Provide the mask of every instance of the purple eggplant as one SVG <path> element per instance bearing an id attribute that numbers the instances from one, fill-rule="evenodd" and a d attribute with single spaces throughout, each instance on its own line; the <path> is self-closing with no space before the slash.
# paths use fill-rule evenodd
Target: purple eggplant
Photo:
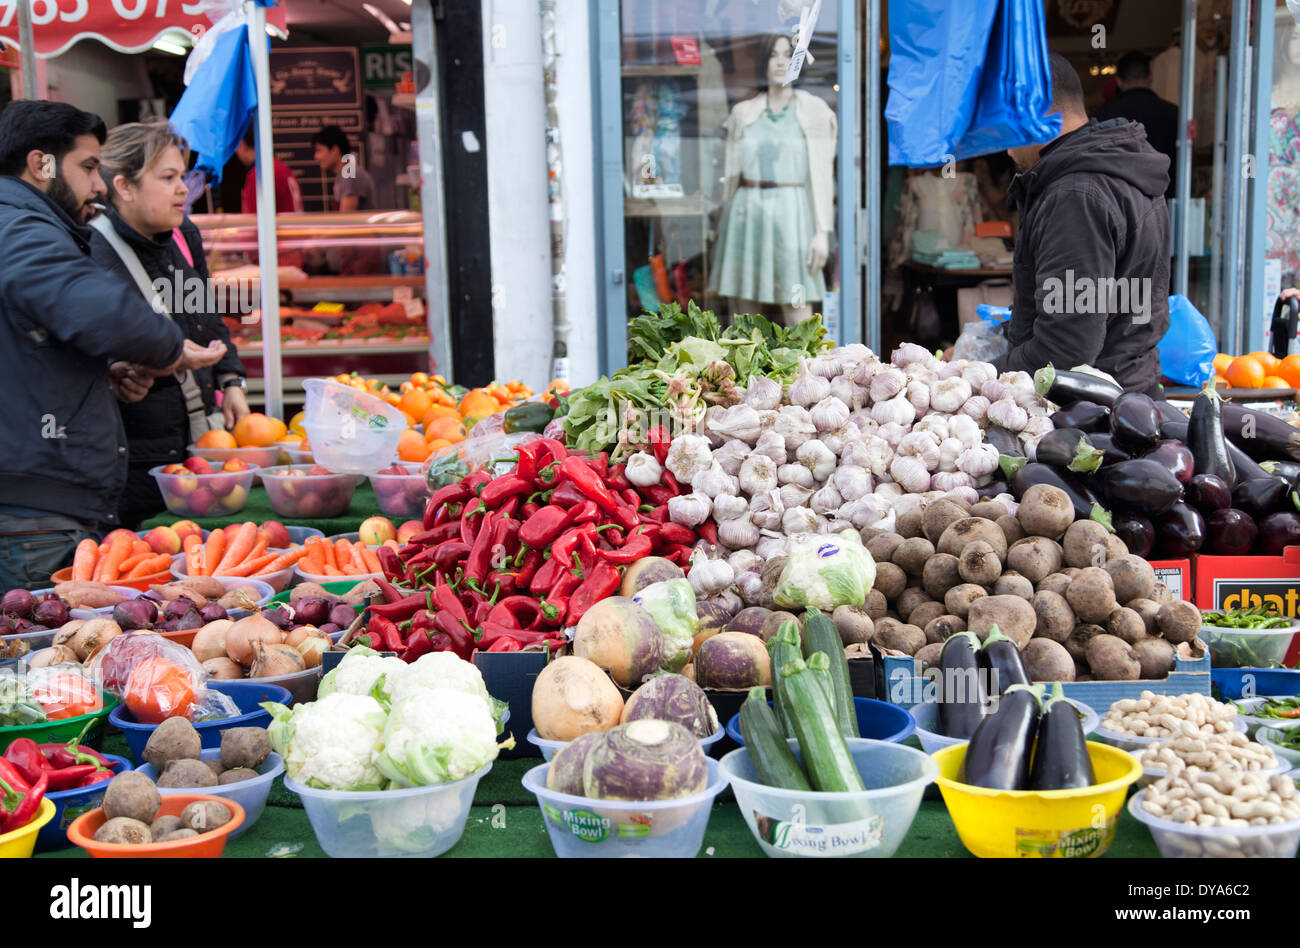
<path id="1" fill-rule="evenodd" d="M 1004 694 L 1012 684 L 1031 684 L 1028 673 L 1014 641 L 1001 632 L 1000 628 L 995 624 L 991 628 L 978 654 L 980 667 L 988 676 L 987 686 L 991 689 L 995 686 L 999 695 Z"/>
<path id="2" fill-rule="evenodd" d="M 1226 403 L 1221 408 L 1225 436 L 1255 460 L 1287 459 L 1300 462 L 1300 431 L 1282 419 L 1266 413 Z"/>
<path id="3" fill-rule="evenodd" d="M 1166 467 L 1180 483 L 1186 485 L 1194 475 L 1194 458 L 1189 448 L 1181 442 L 1170 439 L 1158 440 L 1155 445 L 1140 456 L 1156 461 Z"/>
<path id="4" fill-rule="evenodd" d="M 1153 400 L 1143 393 L 1128 392 L 1117 398 L 1111 408 L 1110 432 L 1119 446 L 1133 453 L 1140 453 L 1153 447 L 1160 437 L 1162 417 Z"/>
<path id="5" fill-rule="evenodd" d="M 1038 727 L 1037 739 L 1029 781 L 1029 789 L 1038 791 L 1086 788 L 1095 784 L 1096 779 L 1077 708 L 1064 697 L 1062 683 L 1055 682 L 1052 696 L 1044 704 Z"/>
<path id="6" fill-rule="evenodd" d="M 1245 512 L 1258 521 L 1278 510 L 1287 496 L 1288 484 L 1277 476 L 1238 482 L 1232 491 L 1232 506 Z"/>
<path id="7" fill-rule="evenodd" d="M 1209 547 L 1209 552 L 1218 555 L 1248 555 L 1254 546 L 1258 533 L 1258 528 L 1254 520 L 1243 511 L 1231 508 L 1212 511 L 1207 520 L 1207 536 Z"/>
<path id="8" fill-rule="evenodd" d="M 1133 455 L 1117 445 L 1111 435 L 1107 432 L 1097 432 L 1088 434 L 1088 441 L 1095 448 L 1101 451 L 1104 455 L 1100 466 L 1105 466 L 1132 459 Z"/>
<path id="9" fill-rule="evenodd" d="M 1266 476 L 1270 473 L 1262 468 L 1258 462 L 1251 458 L 1231 441 L 1225 438 L 1227 453 L 1232 464 L 1236 480 L 1246 480 Z M 1162 424 L 1161 433 L 1162 438 L 1180 440 L 1192 447 L 1188 437 L 1190 422 L 1167 421 Z M 1203 463 L 1199 468 L 1204 469 Z"/>
<path id="10" fill-rule="evenodd" d="M 1184 441 L 1193 452 L 1199 472 L 1217 475 L 1231 488 L 1236 484 L 1238 477 L 1223 429 L 1221 414 L 1222 399 L 1215 390 L 1212 378 L 1195 398 Z"/>
<path id="11" fill-rule="evenodd" d="M 0 613 L 17 618 L 30 618 L 37 604 L 36 598 L 28 591 L 24 589 L 12 589 L 5 593 L 0 603 Z"/>
<path id="12" fill-rule="evenodd" d="M 40 598 L 32 612 L 33 621 L 48 628 L 55 628 L 60 627 L 70 621 L 71 616 L 68 604 L 56 595 L 52 594 Z"/>
<path id="13" fill-rule="evenodd" d="M 1023 450 L 1015 433 L 996 425 L 991 425 L 984 431 L 984 440 L 996 447 L 1001 455 L 1016 456 L 1024 457 Z"/>
<path id="14" fill-rule="evenodd" d="M 1096 432 L 1109 431 L 1110 419 L 1110 408 L 1089 401 L 1078 401 L 1054 413 L 1050 417 L 1056 428 L 1076 428 L 1085 432 Z"/>
<path id="15" fill-rule="evenodd" d="M 1293 490 L 1300 489 L 1300 462 L 1294 461 L 1282 461 L 1274 460 L 1261 463 L 1261 467 L 1270 474 L 1282 478 L 1288 482 Z"/>
<path id="16" fill-rule="evenodd" d="M 1031 759 L 1041 711 L 1041 687 L 1018 684 L 1009 687 L 1000 698 L 996 711 L 984 718 L 972 736 L 966 752 L 964 768 L 964 782 L 971 785 L 1001 790 L 1023 790 L 1028 788 Z"/>
<path id="17" fill-rule="evenodd" d="M 967 631 L 954 634 L 945 642 L 940 655 L 940 667 L 943 672 L 940 682 L 940 699 L 938 709 L 940 729 L 944 735 L 962 740 L 968 740 L 981 724 L 986 697 L 980 661 L 980 643 L 975 633 Z"/>
<path id="18" fill-rule="evenodd" d="M 1081 400 L 1086 400 L 1107 407 L 1111 406 L 1124 390 L 1117 384 L 1095 375 L 1088 373 L 1056 369 L 1050 364 L 1034 373 L 1035 387 L 1038 393 L 1054 403 L 1064 405 Z"/>
<path id="19" fill-rule="evenodd" d="M 1009 491 L 1007 483 L 1004 480 L 998 479 L 992 481 L 987 484 L 977 488 L 977 494 L 980 499 L 991 499 Z"/>
<path id="20" fill-rule="evenodd" d="M 1131 554 L 1144 558 L 1148 558 L 1155 545 L 1156 529 L 1152 521 L 1148 518 L 1132 512 L 1118 512 L 1114 515 L 1113 524 L 1115 533 L 1125 544 Z"/>
<path id="21" fill-rule="evenodd" d="M 1157 536 L 1164 558 L 1185 558 L 1200 550 L 1206 539 L 1206 521 L 1194 507 L 1182 502 L 1178 502 L 1158 520 L 1156 527 Z"/>
<path id="22" fill-rule="evenodd" d="M 1101 465 L 1104 455 L 1091 444 L 1085 432 L 1077 428 L 1058 427 L 1041 438 L 1035 447 L 1035 461 L 1065 468 L 1076 473 L 1089 473 L 1095 470 Z"/>
<path id="23" fill-rule="evenodd" d="M 1100 469 L 1092 476 L 1091 482 L 1105 502 L 1115 507 L 1134 511 L 1157 518 L 1172 508 L 1182 495 L 1182 486 L 1174 475 L 1159 462 L 1138 458 Z"/>
<path id="24" fill-rule="evenodd" d="M 1064 490 L 1070 498 L 1076 513 L 1076 519 L 1095 519 L 1110 528 L 1110 516 L 1089 487 L 1069 471 L 1046 464 L 1032 462 L 1022 466 L 1011 481 L 1011 492 L 1018 501 L 1029 487 L 1039 483 L 1049 484 Z"/>
<path id="25" fill-rule="evenodd" d="M 1260 521 L 1256 552 L 1260 555 L 1280 556 L 1286 546 L 1300 546 L 1300 516 L 1288 510 L 1271 514 Z"/>
<path id="26" fill-rule="evenodd" d="M 1196 474 L 1189 481 L 1185 490 L 1187 502 L 1198 509 L 1206 517 L 1213 511 L 1232 507 L 1232 492 L 1220 477 L 1210 474 Z"/>

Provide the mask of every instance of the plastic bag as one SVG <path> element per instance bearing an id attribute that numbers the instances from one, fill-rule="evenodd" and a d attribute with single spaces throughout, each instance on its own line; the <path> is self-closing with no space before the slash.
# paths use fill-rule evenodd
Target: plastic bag
<path id="1" fill-rule="evenodd" d="M 32 698 L 41 706 L 47 720 L 61 720 L 101 711 L 104 705 L 102 695 L 92 679 L 80 663 L 67 662 L 28 671 L 26 686 Z"/>
<path id="2" fill-rule="evenodd" d="M 1169 298 L 1169 329 L 1157 345 L 1162 374 L 1173 382 L 1195 388 L 1199 388 L 1215 375 L 1213 363 L 1218 347 L 1214 332 L 1205 318 L 1185 296 L 1172 294 Z"/>
<path id="3" fill-rule="evenodd" d="M 209 676 L 190 649 L 154 633 L 130 632 L 115 637 L 92 658 L 89 671 L 101 688 L 117 696 L 138 722 L 157 724 L 169 717 L 180 716 L 191 720 L 238 715 L 238 708 L 228 696 L 205 688 Z"/>
<path id="4" fill-rule="evenodd" d="M 506 434 L 498 432 L 487 436 L 472 438 L 443 448 L 431 455 L 424 465 L 424 471 L 429 489 L 435 490 L 460 480 L 474 471 L 486 469 L 495 475 L 503 474 L 518 462 L 516 450 L 519 446 L 539 440 L 542 436 L 534 432 L 521 432 Z"/>
<path id="5" fill-rule="evenodd" d="M 1005 326 L 1012 312 L 1009 308 L 980 304 L 975 308 L 979 319 L 966 324 L 955 344 L 953 358 L 987 362 L 993 362 L 1009 350 L 1009 342 L 1006 337 Z"/>
<path id="6" fill-rule="evenodd" d="M 828 612 L 841 605 L 863 605 L 874 584 L 876 570 L 874 560 L 855 531 L 847 531 L 829 535 L 801 534 L 791 538 L 788 544 L 788 560 L 778 580 L 774 597 L 777 604 L 789 608 L 816 607 Z"/>

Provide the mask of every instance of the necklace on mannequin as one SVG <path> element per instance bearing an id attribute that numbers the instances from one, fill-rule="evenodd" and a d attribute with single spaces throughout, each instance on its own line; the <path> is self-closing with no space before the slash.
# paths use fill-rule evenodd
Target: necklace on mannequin
<path id="1" fill-rule="evenodd" d="M 764 113 L 767 118 L 774 122 L 779 121 L 789 109 L 794 100 L 793 88 L 783 87 L 777 90 L 770 88 L 766 92 L 766 105 Z M 779 110 L 774 112 L 773 105 L 779 105 Z M 782 105 L 781 100 L 784 100 Z"/>

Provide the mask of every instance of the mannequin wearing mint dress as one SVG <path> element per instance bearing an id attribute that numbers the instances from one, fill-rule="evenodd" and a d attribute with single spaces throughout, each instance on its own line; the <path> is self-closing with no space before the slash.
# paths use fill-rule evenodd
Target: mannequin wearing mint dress
<path id="1" fill-rule="evenodd" d="M 816 232 L 808 188 L 808 148 L 792 101 L 777 114 L 766 108 L 761 118 L 746 127 L 739 143 L 742 181 L 722 217 L 710 291 L 721 296 L 779 306 L 822 301 L 826 287 L 822 271 L 810 272 L 807 265 L 808 247 Z M 749 182 L 777 182 L 781 187 L 744 186 Z"/>

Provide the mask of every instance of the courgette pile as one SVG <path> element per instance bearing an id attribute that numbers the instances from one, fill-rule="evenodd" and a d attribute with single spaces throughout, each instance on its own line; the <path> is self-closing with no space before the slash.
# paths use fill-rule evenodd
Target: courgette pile
<path id="1" fill-rule="evenodd" d="M 768 705 L 764 688 L 752 688 L 740 711 L 740 729 L 761 783 L 789 790 L 858 791 L 865 789 L 845 738 L 859 736 L 843 645 L 830 619 L 814 608 L 806 612 L 802 643 L 797 623 L 787 621 L 767 644 L 772 658 L 772 678 L 775 710 Z M 789 737 L 796 737 L 803 763 L 802 767 L 787 742 Z M 805 643 L 810 653 L 806 660 L 802 657 Z"/>

